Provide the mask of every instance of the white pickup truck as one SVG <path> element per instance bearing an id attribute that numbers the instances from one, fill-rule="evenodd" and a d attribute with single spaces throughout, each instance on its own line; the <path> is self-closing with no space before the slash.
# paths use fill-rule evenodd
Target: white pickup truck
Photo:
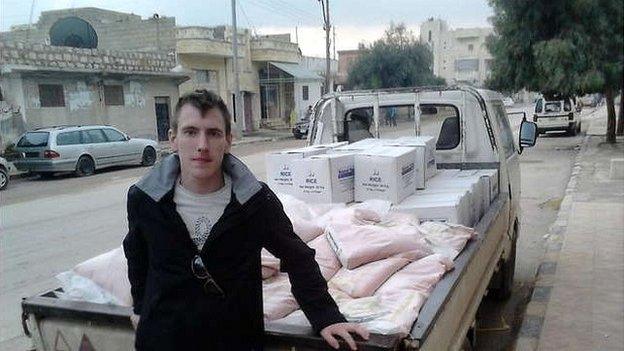
<path id="1" fill-rule="evenodd" d="M 517 239 L 520 231 L 519 207 L 520 189 L 519 155 L 523 148 L 535 145 L 537 128 L 534 123 L 522 120 L 519 142 L 516 146 L 500 93 L 464 87 L 445 87 L 440 88 L 407 88 L 392 90 L 342 92 L 326 95 L 316 103 L 307 142 L 313 144 L 347 141 L 352 142 L 371 137 L 390 138 L 410 130 L 412 135 L 420 133 L 437 137 L 436 158 L 438 169 L 498 169 L 500 191 L 475 226 L 480 235 L 477 240 L 470 241 L 455 261 L 455 268 L 446 274 L 431 293 L 407 336 L 391 335 L 372 335 L 369 341 L 358 341 L 358 350 L 459 350 L 472 333 L 477 309 L 486 294 L 505 299 L 510 295 L 513 280 Z M 22 300 L 24 332 L 33 338 L 37 350 L 54 350 L 62 334 L 64 343 L 84 344 L 85 340 L 96 350 L 113 350 L 132 349 L 134 334 L 129 319 L 131 308 L 60 299 L 51 291 Z M 266 322 L 266 349 L 271 350 L 312 350 L 327 349 L 327 344 L 308 327 L 300 327 L 272 322 Z M 387 120 L 387 115 L 396 120 Z"/>

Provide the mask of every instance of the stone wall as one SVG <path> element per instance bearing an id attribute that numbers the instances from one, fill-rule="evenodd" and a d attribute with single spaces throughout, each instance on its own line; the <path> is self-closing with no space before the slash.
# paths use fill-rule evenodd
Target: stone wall
<path id="1" fill-rule="evenodd" d="M 6 65 L 32 66 L 39 69 L 46 68 L 71 71 L 75 70 L 88 71 L 130 73 L 149 72 L 168 72 L 176 65 L 175 56 L 163 53 L 135 52 L 126 52 L 107 50 L 70 48 L 20 42 L 14 42 L 0 41 L 0 66 Z"/>

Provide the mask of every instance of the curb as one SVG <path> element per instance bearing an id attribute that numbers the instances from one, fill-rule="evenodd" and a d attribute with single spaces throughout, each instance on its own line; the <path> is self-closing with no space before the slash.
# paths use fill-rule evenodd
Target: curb
<path id="1" fill-rule="evenodd" d="M 565 194 L 555 221 L 550 227 L 544 238 L 546 242 L 546 249 L 536 272 L 535 284 L 529 302 L 526 307 L 525 315 L 517 338 L 515 350 L 520 351 L 533 351 L 537 350 L 545 316 L 553 287 L 559 255 L 563 245 L 568 224 L 569 216 L 572 206 L 574 193 L 576 192 L 579 175 L 582 169 L 581 160 L 587 149 L 589 144 L 590 135 L 585 135 L 579 151 L 575 157 L 570 179 L 565 190 Z"/>

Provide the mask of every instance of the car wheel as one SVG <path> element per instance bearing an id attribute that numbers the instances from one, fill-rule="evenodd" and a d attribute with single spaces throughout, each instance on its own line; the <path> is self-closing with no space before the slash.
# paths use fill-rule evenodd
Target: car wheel
<path id="1" fill-rule="evenodd" d="M 75 174 L 80 177 L 84 176 L 88 176 L 93 174 L 95 170 L 95 164 L 92 158 L 88 156 L 81 156 L 78 161 L 76 167 Z"/>
<path id="2" fill-rule="evenodd" d="M 575 125 L 573 126 L 567 130 L 567 131 L 570 136 L 576 136 L 577 134 L 577 126 Z"/>
<path id="3" fill-rule="evenodd" d="M 0 190 L 3 190 L 7 188 L 9 181 L 9 176 L 7 170 L 3 169 L 5 168 L 0 167 Z"/>
<path id="4" fill-rule="evenodd" d="M 580 133 L 581 131 L 581 122 L 578 122 L 577 125 L 577 133 Z"/>
<path id="5" fill-rule="evenodd" d="M 141 165 L 144 166 L 152 166 L 155 162 L 157 157 L 155 149 L 152 147 L 146 147 L 143 152 Z"/>

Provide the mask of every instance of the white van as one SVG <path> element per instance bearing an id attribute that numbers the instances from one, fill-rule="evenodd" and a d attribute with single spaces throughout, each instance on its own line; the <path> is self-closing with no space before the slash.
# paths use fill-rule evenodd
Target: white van
<path id="1" fill-rule="evenodd" d="M 541 97 L 536 101 L 535 110 L 533 117 L 533 121 L 537 124 L 539 134 L 545 133 L 549 131 L 565 131 L 570 135 L 575 135 L 579 133 L 581 129 L 580 112 L 576 107 L 575 101 L 571 98 L 554 99 L 552 100 Z"/>

